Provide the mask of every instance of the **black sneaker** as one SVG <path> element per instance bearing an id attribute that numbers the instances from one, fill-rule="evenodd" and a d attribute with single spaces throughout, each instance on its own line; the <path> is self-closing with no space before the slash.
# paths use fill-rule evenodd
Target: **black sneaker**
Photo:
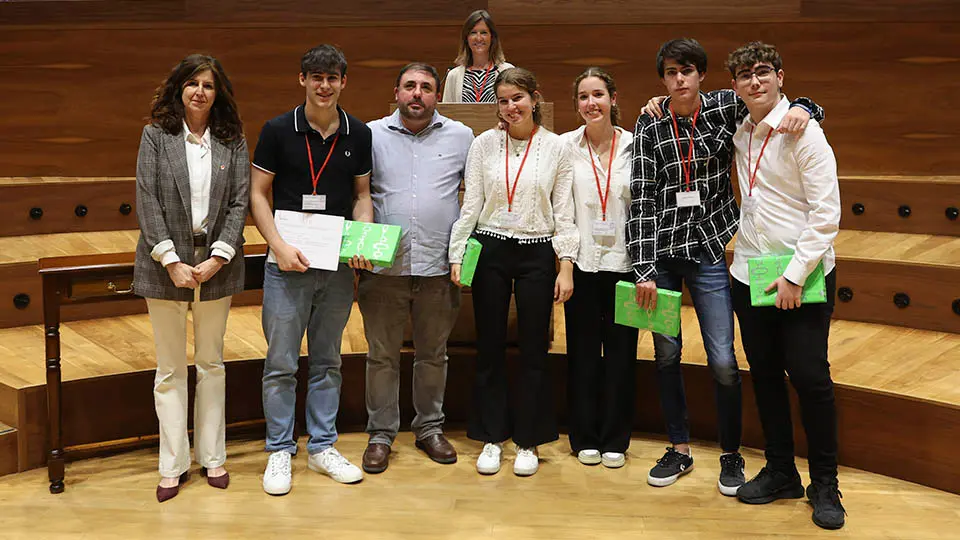
<path id="1" fill-rule="evenodd" d="M 844 526 L 846 512 L 840 501 L 842 494 L 836 484 L 811 483 L 805 492 L 813 509 L 813 522 L 820 527 L 826 529 L 840 529 Z"/>
<path id="2" fill-rule="evenodd" d="M 721 470 L 718 483 L 719 490 L 723 495 L 730 496 L 736 496 L 739 489 L 745 482 L 744 470 L 745 464 L 744 460 L 739 452 L 724 454 L 720 456 Z"/>
<path id="3" fill-rule="evenodd" d="M 795 471 L 792 476 L 764 467 L 755 477 L 741 486 L 737 493 L 738 499 L 742 502 L 750 504 L 766 504 L 778 499 L 796 499 L 804 497 L 804 490 L 799 475 Z"/>
<path id="4" fill-rule="evenodd" d="M 673 447 L 668 447 L 664 456 L 657 461 L 657 465 L 650 470 L 647 480 L 651 486 L 662 487 L 668 486 L 676 482 L 678 478 L 693 469 L 694 462 L 692 457 L 682 453 L 677 452 Z"/>

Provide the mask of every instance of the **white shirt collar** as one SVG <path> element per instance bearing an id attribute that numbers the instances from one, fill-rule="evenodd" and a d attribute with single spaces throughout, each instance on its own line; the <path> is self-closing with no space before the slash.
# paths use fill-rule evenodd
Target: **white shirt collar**
<path id="1" fill-rule="evenodd" d="M 781 99 L 773 109 L 761 120 L 760 124 L 766 124 L 771 129 L 776 129 L 780 124 L 785 116 L 789 112 L 790 106 L 790 101 L 783 95 L 781 95 Z M 752 119 L 748 115 L 749 122 L 753 125 Z"/>
<path id="2" fill-rule="evenodd" d="M 211 141 L 210 140 L 210 132 L 209 125 L 205 130 L 199 142 L 191 132 L 185 120 L 182 122 L 184 139 L 187 143 L 194 144 L 198 144 L 205 148 L 210 148 Z"/>

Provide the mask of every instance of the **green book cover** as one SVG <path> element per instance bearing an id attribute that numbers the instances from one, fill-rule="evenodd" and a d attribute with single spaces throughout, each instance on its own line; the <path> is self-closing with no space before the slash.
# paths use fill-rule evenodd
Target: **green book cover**
<path id="1" fill-rule="evenodd" d="M 615 301 L 615 323 L 642 329 L 646 329 L 658 333 L 675 337 L 680 333 L 680 318 L 681 296 L 680 292 L 657 288 L 657 307 L 653 310 L 644 310 L 636 303 L 636 291 L 635 284 L 624 281 L 619 281 L 616 286 Z"/>
<path id="2" fill-rule="evenodd" d="M 340 261 L 344 263 L 356 255 L 361 255 L 374 264 L 383 267 L 391 267 L 394 262 L 401 235 L 401 226 L 344 220 L 343 235 L 340 252 Z"/>
<path id="3" fill-rule="evenodd" d="M 776 288 L 768 293 L 764 290 L 779 277 L 781 276 L 792 259 L 792 255 L 783 255 L 781 256 L 768 256 L 748 259 L 749 282 L 751 299 L 751 305 L 755 307 L 775 306 L 777 293 Z M 826 303 L 826 293 L 824 269 L 821 261 L 807 279 L 804 285 L 801 299 L 803 303 Z"/>
<path id="4" fill-rule="evenodd" d="M 472 237 L 468 239 L 461 267 L 460 279 L 460 283 L 465 286 L 471 286 L 482 248 L 482 244 L 476 239 Z"/>

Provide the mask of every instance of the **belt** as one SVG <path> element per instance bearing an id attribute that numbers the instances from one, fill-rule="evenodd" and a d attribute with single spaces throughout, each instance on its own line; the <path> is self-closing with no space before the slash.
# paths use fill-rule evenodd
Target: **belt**
<path id="1" fill-rule="evenodd" d="M 199 233 L 193 234 L 193 247 L 207 247 L 207 234 L 203 232 Z"/>

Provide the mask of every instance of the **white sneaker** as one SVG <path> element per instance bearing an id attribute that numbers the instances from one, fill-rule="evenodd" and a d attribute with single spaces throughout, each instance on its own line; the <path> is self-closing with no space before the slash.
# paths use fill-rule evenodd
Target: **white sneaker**
<path id="1" fill-rule="evenodd" d="M 604 466 L 610 468 L 619 468 L 625 465 L 625 456 L 623 453 L 613 452 L 604 452 L 601 457 L 601 461 Z"/>
<path id="2" fill-rule="evenodd" d="M 539 465 L 538 452 L 535 446 L 530 448 L 518 448 L 514 466 L 514 473 L 518 476 L 531 476 L 537 472 Z"/>
<path id="3" fill-rule="evenodd" d="M 498 473 L 501 465 L 502 447 L 502 443 L 485 443 L 482 452 L 478 458 L 476 466 L 479 473 L 488 475 Z"/>
<path id="4" fill-rule="evenodd" d="M 270 454 L 263 478 L 263 488 L 266 493 L 273 495 L 285 495 L 291 490 L 291 454 L 285 451 L 277 451 Z"/>
<path id="5" fill-rule="evenodd" d="M 580 462 L 585 465 L 595 465 L 601 463 L 601 454 L 599 450 L 593 449 L 585 449 L 578 452 L 577 457 Z"/>
<path id="6" fill-rule="evenodd" d="M 310 454 L 308 461 L 308 468 L 316 472 L 327 475 L 337 482 L 348 484 L 359 482 L 363 479 L 362 471 L 341 455 L 333 446 L 323 451 L 316 454 Z"/>

